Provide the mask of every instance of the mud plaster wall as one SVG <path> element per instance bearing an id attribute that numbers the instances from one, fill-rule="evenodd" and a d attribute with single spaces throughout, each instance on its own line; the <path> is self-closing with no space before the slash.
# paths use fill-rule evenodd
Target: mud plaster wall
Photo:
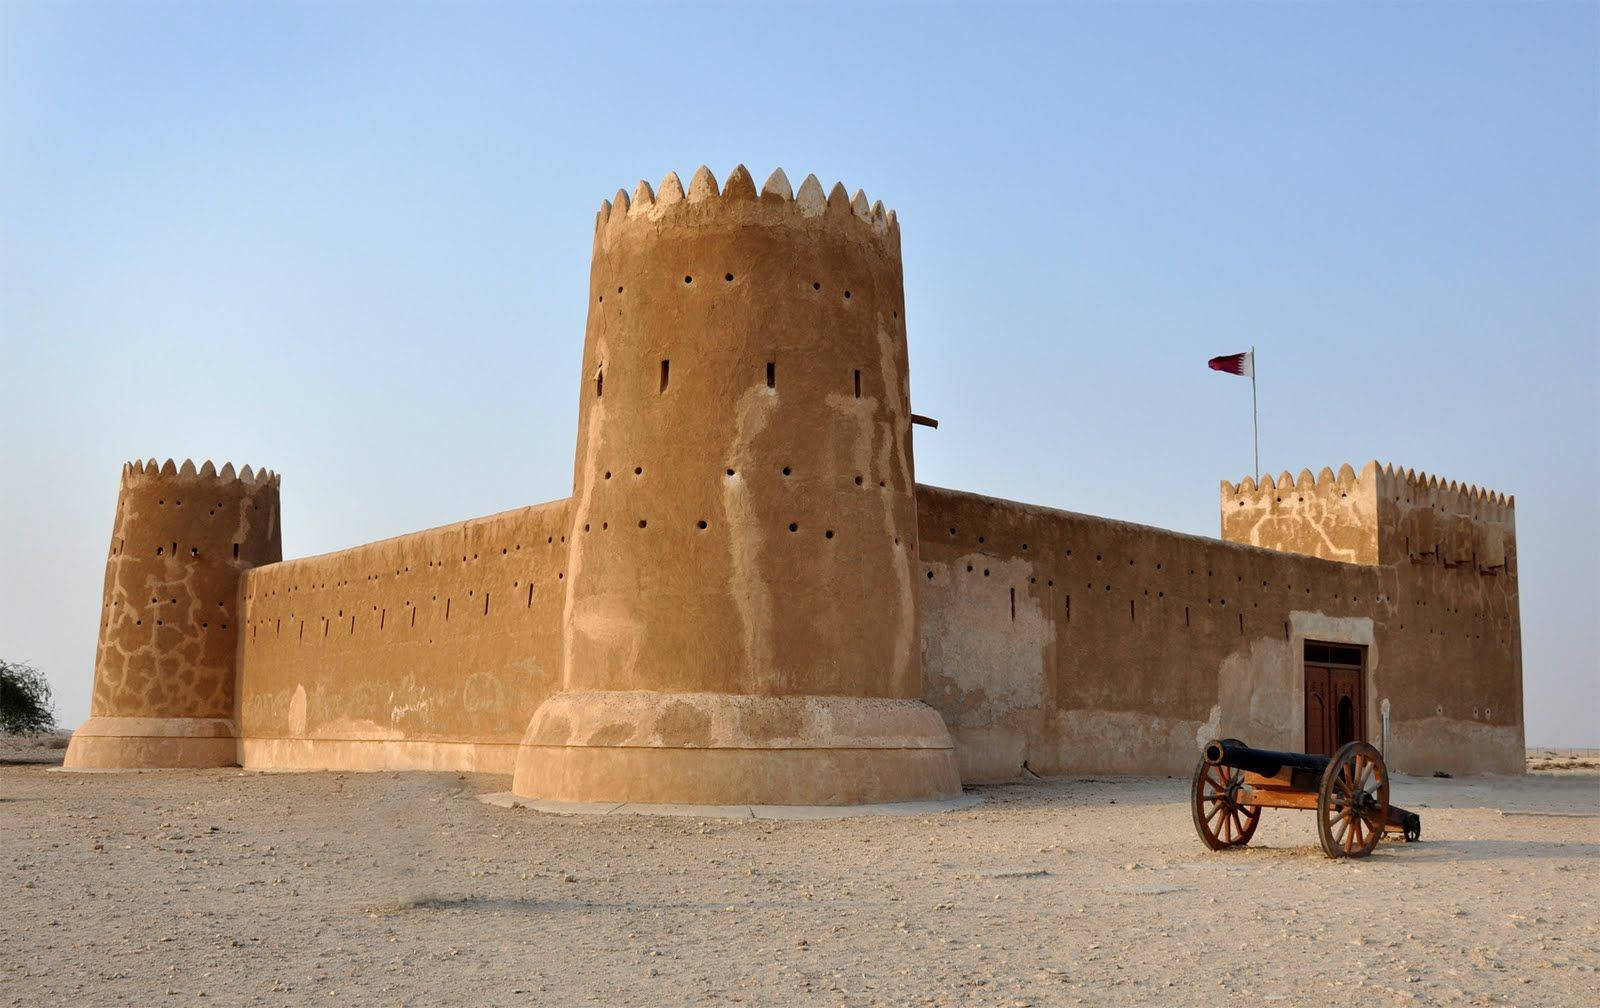
<path id="1" fill-rule="evenodd" d="M 603 208 L 595 238 L 574 481 L 572 550 L 564 661 L 564 688 L 781 695 L 916 696 L 915 514 L 899 236 L 890 218 L 850 202 L 841 186 L 825 201 L 814 178 L 792 199 L 785 180 L 759 194 L 741 167 L 719 193 L 709 171 L 697 172 L 686 195 L 672 175 L 657 195 L 644 185 Z"/>
<path id="2" fill-rule="evenodd" d="M 1386 467 L 1378 484 L 1381 509 L 1380 550 L 1395 574 L 1397 612 L 1391 626 L 1395 647 L 1408 658 L 1414 673 L 1393 679 L 1391 694 L 1391 748 L 1395 760 L 1411 766 L 1455 772 L 1521 773 L 1525 763 L 1519 597 L 1513 499 L 1509 497 Z"/>
<path id="3" fill-rule="evenodd" d="M 556 685 L 560 653 L 560 616 L 565 587 L 569 502 L 564 500 L 489 516 L 329 554 L 259 568 L 240 585 L 245 621 L 239 647 L 238 724 L 245 767 L 377 769 L 434 768 L 510 773 L 518 741 L 533 710 Z"/>
<path id="4" fill-rule="evenodd" d="M 1385 703 L 1391 717 L 1390 760 L 1402 772 L 1516 772 L 1521 764 L 1520 703 L 1502 709 L 1500 731 L 1462 701 L 1460 660 L 1475 664 L 1468 686 L 1500 698 L 1520 697 L 1520 671 L 1511 675 L 1511 653 L 1487 640 L 1515 638 L 1515 620 L 1483 585 L 1447 585 L 1412 570 L 1334 562 L 919 485 L 924 700 L 941 712 L 956 742 L 964 781 L 1013 778 L 1025 760 L 1036 773 L 1189 773 L 1205 739 L 1230 734 L 1262 747 L 1297 749 L 1304 747 L 1303 644 L 1306 639 L 1356 643 L 1367 647 L 1368 736 L 1378 740 Z M 1437 593 L 1461 600 L 1474 591 L 1484 592 L 1480 605 L 1460 606 L 1448 633 L 1437 610 L 1432 628 L 1404 619 L 1406 608 Z"/>

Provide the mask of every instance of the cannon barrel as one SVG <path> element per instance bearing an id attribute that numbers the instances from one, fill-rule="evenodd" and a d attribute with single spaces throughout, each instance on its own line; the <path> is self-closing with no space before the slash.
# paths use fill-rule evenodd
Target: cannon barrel
<path id="1" fill-rule="evenodd" d="M 1203 758 L 1208 764 L 1234 768 L 1266 776 L 1276 775 L 1283 768 L 1307 771 L 1320 775 L 1325 771 L 1330 761 L 1328 756 L 1255 749 L 1236 739 L 1218 739 L 1210 742 L 1204 747 Z"/>

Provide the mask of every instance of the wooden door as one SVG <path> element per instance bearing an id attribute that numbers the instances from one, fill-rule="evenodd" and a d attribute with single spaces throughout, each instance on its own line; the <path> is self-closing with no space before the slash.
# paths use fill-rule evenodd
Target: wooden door
<path id="1" fill-rule="evenodd" d="M 1305 751 L 1312 754 L 1332 755 L 1327 729 L 1329 718 L 1329 679 L 1327 666 L 1309 664 L 1305 665 Z"/>
<path id="2" fill-rule="evenodd" d="M 1361 682 L 1361 668 L 1336 667 L 1329 668 L 1330 688 L 1329 694 L 1330 712 L 1330 726 L 1332 733 L 1332 751 L 1336 751 L 1346 743 L 1365 739 Z"/>
<path id="3" fill-rule="evenodd" d="M 1364 649 L 1355 646 L 1306 641 L 1304 656 L 1305 686 L 1305 751 L 1312 754 L 1331 755 L 1348 742 L 1366 739 L 1364 712 Z"/>

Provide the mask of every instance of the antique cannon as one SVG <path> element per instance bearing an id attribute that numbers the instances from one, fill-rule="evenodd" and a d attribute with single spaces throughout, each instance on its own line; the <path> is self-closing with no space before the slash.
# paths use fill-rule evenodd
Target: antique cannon
<path id="1" fill-rule="evenodd" d="M 1264 807 L 1315 809 L 1321 846 L 1328 857 L 1361 857 L 1370 854 L 1385 831 L 1401 834 L 1408 843 L 1420 839 L 1420 816 L 1389 803 L 1389 776 L 1381 754 L 1369 743 L 1355 741 L 1342 746 L 1332 757 L 1251 749 L 1236 738 L 1209 741 L 1192 779 L 1192 818 L 1202 841 L 1215 851 L 1246 845 L 1254 834 Z"/>

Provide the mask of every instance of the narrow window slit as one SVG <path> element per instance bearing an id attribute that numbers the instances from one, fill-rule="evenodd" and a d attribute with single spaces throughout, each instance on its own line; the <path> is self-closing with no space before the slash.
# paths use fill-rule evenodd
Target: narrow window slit
<path id="1" fill-rule="evenodd" d="M 766 367 L 766 383 L 768 388 L 775 388 L 775 362 L 767 362 Z"/>
<path id="2" fill-rule="evenodd" d="M 854 370 L 854 397 L 858 399 L 861 398 L 861 373 L 859 369 Z"/>
<path id="3" fill-rule="evenodd" d="M 239 556 L 239 543 L 236 542 L 232 544 L 232 550 L 233 558 L 237 559 Z"/>
<path id="4" fill-rule="evenodd" d="M 595 384 L 595 393 L 597 399 L 603 396 L 603 369 L 596 371 Z"/>
<path id="5" fill-rule="evenodd" d="M 1013 622 L 1016 618 L 1016 592 L 1014 586 L 1010 590 L 1010 617 Z"/>
<path id="6" fill-rule="evenodd" d="M 490 592 L 485 592 L 484 599 L 483 613 L 486 617 L 489 614 Z"/>
<path id="7" fill-rule="evenodd" d="M 526 608 L 531 608 L 531 604 L 533 599 L 534 587 L 533 583 L 531 581 L 528 588 Z"/>
<path id="8" fill-rule="evenodd" d="M 1071 619 L 1071 598 L 1070 594 L 1064 594 L 1064 602 L 1065 620 L 1070 623 Z"/>
<path id="9" fill-rule="evenodd" d="M 670 360 L 664 358 L 660 364 L 660 373 L 659 392 L 664 393 L 668 387 L 669 381 Z"/>

